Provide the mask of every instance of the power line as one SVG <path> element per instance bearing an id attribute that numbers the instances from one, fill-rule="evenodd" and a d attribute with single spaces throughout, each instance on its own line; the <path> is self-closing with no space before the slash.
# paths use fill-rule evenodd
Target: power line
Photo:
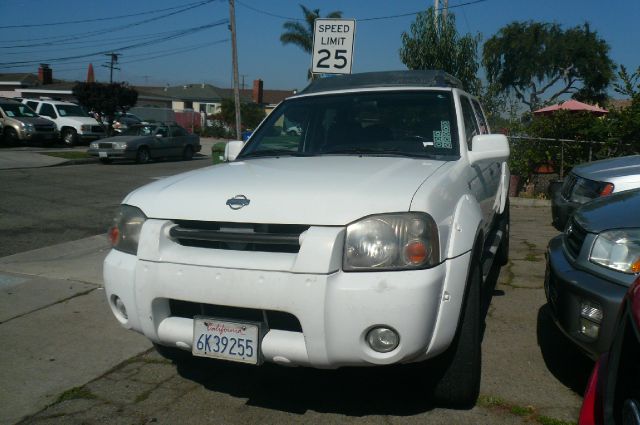
<path id="1" fill-rule="evenodd" d="M 122 15 L 109 17 L 88 19 L 71 21 L 55 22 L 51 23 L 51 22 L 35 24 L 12 25 L 4 26 L 0 26 L 0 29 L 19 28 L 26 28 L 35 27 L 50 26 L 85 23 L 103 21 L 127 18 L 144 15 L 158 13 L 170 10 L 181 9 L 179 8 L 196 5 L 196 7 L 216 0 L 212 0 L 210 1 L 203 1 L 195 2 L 173 7 L 153 10 L 131 14 Z"/>
<path id="2" fill-rule="evenodd" d="M 75 40 L 122 30 L 141 25 L 175 15 L 215 1 L 216 0 L 206 0 L 194 6 L 185 7 L 175 11 L 158 16 L 142 20 L 137 22 L 90 32 L 80 33 L 73 35 L 58 36 L 35 39 L 31 40 L 41 40 L 45 39 L 49 41 L 40 43 L 6 46 L 0 46 L 0 49 L 9 49 L 25 47 L 34 47 L 51 45 L 66 41 Z"/>
<path id="3" fill-rule="evenodd" d="M 226 24 L 229 22 L 228 19 L 223 19 L 212 23 L 191 28 L 177 32 L 170 36 L 148 41 L 145 41 L 118 47 L 114 49 L 104 50 L 96 52 L 58 58 L 52 58 L 27 61 L 17 61 L 0 63 L 0 68 L 13 68 L 31 64 L 54 62 L 66 62 L 74 59 L 78 59 L 101 55 L 108 54 L 113 50 L 121 51 L 155 44 L 187 35 L 193 34 L 207 29 Z"/>
<path id="4" fill-rule="evenodd" d="M 244 3 L 239 0 L 236 0 L 236 2 L 246 8 L 262 14 L 277 18 L 289 20 L 294 21 L 303 21 L 303 19 L 279 15 L 260 9 L 254 7 Z M 416 14 L 421 13 L 424 11 L 418 11 L 414 12 L 410 12 L 401 14 L 374 17 L 369 18 L 355 19 L 359 22 L 381 20 L 399 18 L 404 17 L 418 15 Z M 452 9 L 476 4 L 488 1 L 489 0 L 476 0 L 449 6 L 445 8 L 440 8 L 440 10 L 448 9 Z"/>

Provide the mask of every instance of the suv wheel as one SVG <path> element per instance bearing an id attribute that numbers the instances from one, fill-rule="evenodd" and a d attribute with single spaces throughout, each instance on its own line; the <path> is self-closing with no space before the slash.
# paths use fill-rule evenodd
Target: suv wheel
<path id="1" fill-rule="evenodd" d="M 65 128 L 62 133 L 62 137 L 63 141 L 66 146 L 71 147 L 75 145 L 77 141 L 78 136 L 76 130 L 72 128 Z"/>
<path id="2" fill-rule="evenodd" d="M 430 372 L 438 375 L 438 379 L 433 390 L 434 401 L 440 405 L 447 407 L 462 408 L 472 408 L 476 402 L 479 394 L 481 373 L 481 289 L 482 281 L 480 263 L 476 258 L 472 258 L 467 284 L 466 296 L 460 313 L 460 321 L 456 336 L 445 353 L 431 361 L 427 362 Z"/>
<path id="3" fill-rule="evenodd" d="M 4 139 L 5 143 L 9 145 L 13 145 L 17 143 L 19 139 L 18 134 L 15 129 L 9 127 L 5 129 L 4 134 Z"/>

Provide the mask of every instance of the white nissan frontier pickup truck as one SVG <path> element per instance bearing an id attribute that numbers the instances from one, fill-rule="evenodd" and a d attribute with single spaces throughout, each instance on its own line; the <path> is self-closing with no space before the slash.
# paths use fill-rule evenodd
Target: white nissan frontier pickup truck
<path id="1" fill-rule="evenodd" d="M 135 190 L 124 199 L 109 234 L 113 246 L 104 263 L 105 290 L 113 314 L 123 326 L 146 335 L 164 356 L 191 355 L 258 365 L 264 362 L 320 368 L 421 363 L 434 379 L 432 398 L 451 407 L 471 407 L 478 397 L 481 362 L 481 286 L 492 264 L 506 264 L 508 253 L 509 210 L 508 201 L 508 142 L 505 136 L 491 133 L 479 101 L 461 89 L 460 81 L 441 71 L 393 71 L 356 74 L 315 80 L 303 91 L 283 101 L 258 127 L 247 142 L 234 141 L 227 143 L 224 163 L 162 179 Z"/>

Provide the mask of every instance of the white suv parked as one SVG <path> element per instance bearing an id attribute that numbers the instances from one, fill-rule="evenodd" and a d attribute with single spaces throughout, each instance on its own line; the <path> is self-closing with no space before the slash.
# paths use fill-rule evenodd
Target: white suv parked
<path id="1" fill-rule="evenodd" d="M 105 130 L 99 122 L 93 118 L 89 117 L 82 107 L 73 103 L 53 100 L 27 99 L 21 101 L 26 104 L 39 114 L 52 120 L 56 123 L 62 139 L 66 145 L 72 146 L 81 141 L 85 142 L 98 139 L 105 136 Z"/>
<path id="2" fill-rule="evenodd" d="M 472 406 L 479 392 L 481 357 L 481 286 L 493 262 L 506 263 L 508 247 L 508 142 L 504 136 L 490 133 L 479 101 L 460 89 L 458 80 L 438 71 L 401 71 L 350 75 L 317 80 L 297 95 L 284 100 L 258 127 L 247 142 L 229 142 L 224 155 L 229 162 L 163 179 L 136 190 L 126 197 L 109 233 L 113 246 L 104 263 L 105 290 L 113 313 L 123 326 L 146 335 L 163 354 L 176 357 L 185 350 L 197 356 L 254 364 L 265 362 L 325 368 L 423 362 L 433 382 L 433 399 L 450 406 Z M 283 131 L 293 125 L 300 127 L 300 133 Z"/>

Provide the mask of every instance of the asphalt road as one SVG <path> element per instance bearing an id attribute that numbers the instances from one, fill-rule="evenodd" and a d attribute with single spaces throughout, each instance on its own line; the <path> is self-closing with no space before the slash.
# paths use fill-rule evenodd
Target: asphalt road
<path id="1" fill-rule="evenodd" d="M 97 234 L 106 233 L 118 205 L 128 192 L 155 179 L 210 165 L 211 158 L 199 157 L 191 161 L 174 161 L 158 162 L 141 165 L 131 163 L 74 165 L 14 170 L 0 170 L 0 253 L 0 257 L 55 244 L 79 239 Z"/>
<path id="2" fill-rule="evenodd" d="M 512 211 L 512 232 L 509 264 L 491 275 L 484 292 L 485 316 L 481 397 L 476 407 L 468 411 L 439 409 L 430 402 L 425 385 L 425 370 L 414 366 L 326 371 L 265 365 L 259 368 L 220 362 L 197 360 L 174 364 L 163 359 L 153 351 L 129 359 L 106 373 L 97 373 L 85 383 L 60 393 L 48 407 L 25 419 L 23 423 L 49 424 L 246 423 L 343 423 L 516 424 L 565 425 L 576 421 L 582 393 L 592 364 L 561 336 L 546 313 L 543 285 L 544 273 L 544 250 L 549 239 L 557 233 L 549 224 L 549 207 L 513 207 Z M 208 165 L 209 158 L 188 162 L 168 162 L 143 165 L 122 164 L 105 166 L 96 164 L 0 172 L 0 230 L 0 256 L 104 233 L 119 202 L 133 188 L 161 177 Z M 92 315 L 98 319 L 115 321 L 104 306 L 92 306 L 79 296 L 70 301 L 101 309 Z M 92 358 L 81 358 L 78 368 L 91 369 Z M 61 302 L 41 311 L 54 309 L 65 311 L 67 303 Z M 90 279 L 75 277 L 67 282 L 84 282 Z M 141 336 L 122 330 L 129 337 L 143 340 Z M 17 319 L 3 326 L 21 325 Z"/>

